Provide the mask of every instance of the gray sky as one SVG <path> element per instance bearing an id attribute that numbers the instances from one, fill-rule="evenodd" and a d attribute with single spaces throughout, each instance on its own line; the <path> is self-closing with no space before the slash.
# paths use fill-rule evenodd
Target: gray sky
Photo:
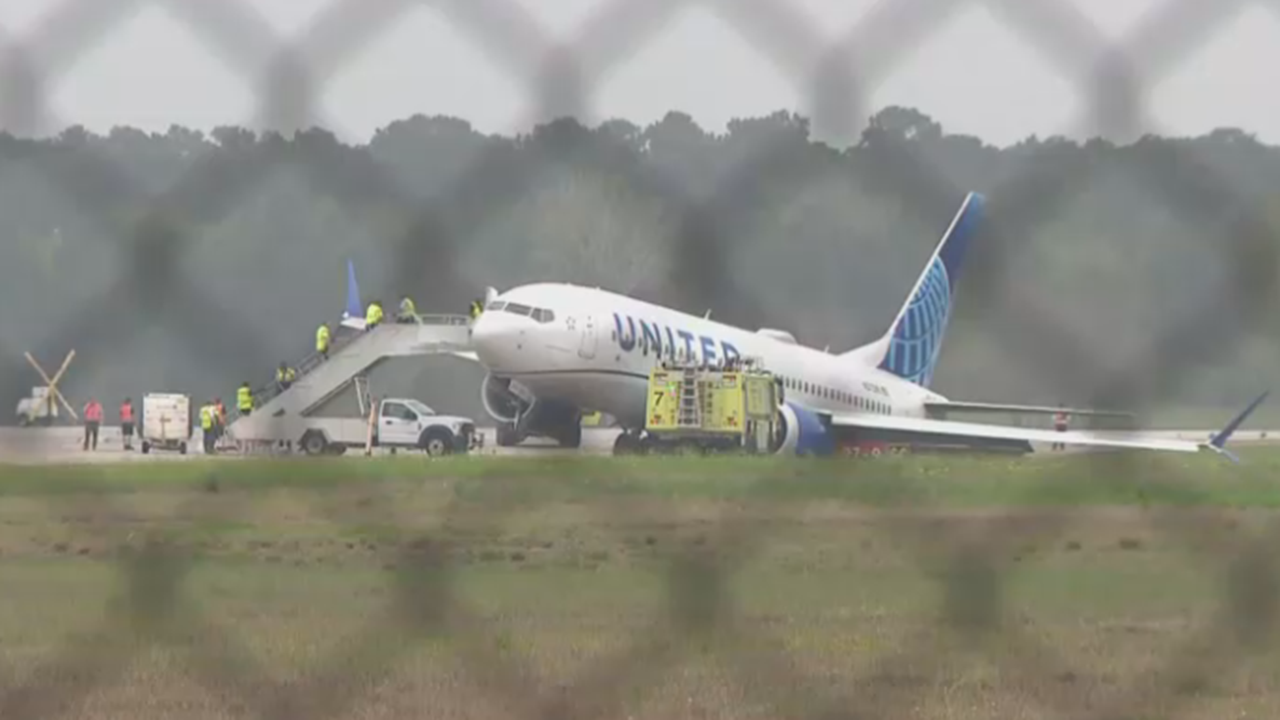
<path id="1" fill-rule="evenodd" d="M 415 113 L 456 115 L 469 120 L 481 131 L 507 133 L 528 128 L 531 108 L 521 67 L 556 42 L 574 42 L 580 28 L 611 0 L 467 0 L 473 7 L 515 5 L 542 27 L 540 35 L 504 28 L 497 43 L 478 44 L 440 12 L 424 7 L 410 10 L 342 62 L 323 92 L 320 123 L 351 141 L 365 141 L 377 127 Z M 815 44 L 802 41 L 806 32 L 832 42 L 872 12 L 876 0 L 775 0 L 799 11 L 799 26 L 774 19 L 745 24 L 747 39 L 709 9 L 693 8 L 677 13 L 644 43 L 630 50 L 599 79 L 585 122 L 622 116 L 643 126 L 675 108 L 689 113 L 706 129 L 721 131 L 730 118 L 788 108 L 808 113 L 807 94 L 790 80 L 811 62 Z M 1078 136 L 1086 104 L 1071 85 L 1070 71 L 978 2 L 968 9 L 956 12 L 901 57 L 871 95 L 864 115 L 888 104 L 914 105 L 939 120 L 948 131 L 972 134 L 1004 146 L 1033 134 Z M 83 48 L 74 62 L 58 72 L 47 92 L 53 111 L 47 128 L 79 123 L 101 133 L 118 124 L 162 131 L 173 123 L 202 128 L 249 122 L 255 109 L 253 87 L 162 3 L 155 3 L 72 48 Z M 1280 18 L 1262 8 L 1246 8 L 1216 27 L 1209 41 L 1184 51 L 1178 42 L 1163 82 L 1151 87 L 1149 131 L 1192 136 L 1220 126 L 1238 126 L 1280 145 L 1280 96 L 1275 91 L 1274 68 L 1280 67 Z M 1164 0 L 1074 0 L 1074 5 L 1107 39 L 1118 40 L 1134 30 Z M 237 0 L 258 11 L 275 33 L 299 39 L 334 0 Z M 47 14 L 69 0 L 0 0 L 0 20 L 11 39 L 29 36 Z M 587 33 L 588 67 L 597 67 L 627 39 L 596 30 Z M 1057 57 L 1083 58 L 1076 45 L 1057 45 Z M 390 0 L 359 0 L 369 10 L 396 4 Z M 252 51 L 235 57 L 242 66 L 255 66 Z M 738 7 L 771 3 L 735 0 Z"/>

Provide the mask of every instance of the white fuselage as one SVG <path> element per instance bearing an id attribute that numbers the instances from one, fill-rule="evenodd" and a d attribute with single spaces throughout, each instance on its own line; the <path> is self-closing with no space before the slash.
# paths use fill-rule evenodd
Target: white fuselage
<path id="1" fill-rule="evenodd" d="M 648 375 L 661 358 L 716 363 L 728 356 L 758 359 L 765 369 L 784 380 L 786 400 L 815 411 L 844 414 L 872 413 L 923 418 L 925 400 L 938 401 L 943 397 L 852 357 L 836 355 L 602 290 L 565 284 L 547 283 L 521 286 L 497 296 L 473 326 L 472 341 L 478 360 L 496 377 L 513 378 L 539 399 L 555 399 L 614 416 L 626 428 L 643 429 Z"/>

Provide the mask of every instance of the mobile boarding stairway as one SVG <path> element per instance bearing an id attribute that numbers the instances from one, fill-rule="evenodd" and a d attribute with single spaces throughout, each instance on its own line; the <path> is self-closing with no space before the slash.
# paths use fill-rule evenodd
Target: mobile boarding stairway
<path id="1" fill-rule="evenodd" d="M 381 363 L 392 358 L 433 355 L 469 349 L 470 319 L 463 315 L 418 315 L 412 323 L 383 322 L 370 330 L 364 329 L 363 321 L 344 321 L 333 334 L 328 359 L 315 352 L 294 368 L 297 375 L 289 389 L 281 390 L 275 382 L 254 391 L 255 406 L 250 415 L 239 415 L 228 425 L 227 434 L 243 453 L 254 447 L 269 447 L 281 441 L 297 441 L 304 424 L 302 419 L 354 383 L 362 413 L 368 410 L 368 374 Z"/>

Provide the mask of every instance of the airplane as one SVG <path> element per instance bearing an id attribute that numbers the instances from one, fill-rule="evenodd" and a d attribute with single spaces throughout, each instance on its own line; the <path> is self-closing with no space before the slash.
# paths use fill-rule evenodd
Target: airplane
<path id="1" fill-rule="evenodd" d="M 780 407 L 782 430 L 776 454 L 828 455 L 849 441 L 994 447 L 1028 453 L 1033 442 L 1095 447 L 1180 452 L 1211 451 L 1238 460 L 1225 446 L 1232 433 L 1267 396 L 1265 391 L 1208 442 L 1181 441 L 1140 434 L 1050 430 L 938 419 L 940 411 L 1053 413 L 1065 409 L 1079 416 L 1091 410 L 951 401 L 930 388 L 950 316 L 964 256 L 983 216 L 985 197 L 969 192 L 887 331 L 874 342 L 839 353 L 803 346 L 787 331 L 767 328 L 752 331 L 604 290 L 565 283 L 538 282 L 499 292 L 489 288 L 485 310 L 470 328 L 472 350 L 453 353 L 481 364 L 487 372 L 480 391 L 485 409 L 498 423 L 497 445 L 512 446 L 531 436 L 550 437 L 566 447 L 580 446 L 583 408 L 615 417 L 623 430 L 614 443 L 614 454 L 643 452 L 647 384 L 650 371 L 663 359 L 712 365 L 728 360 L 753 358 L 782 381 L 785 400 Z"/>

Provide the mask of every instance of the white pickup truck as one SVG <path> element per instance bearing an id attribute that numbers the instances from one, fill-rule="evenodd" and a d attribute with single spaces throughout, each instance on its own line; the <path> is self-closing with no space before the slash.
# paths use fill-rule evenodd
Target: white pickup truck
<path id="1" fill-rule="evenodd" d="M 19 425 L 23 427 L 34 426 L 48 427 L 59 417 L 59 405 L 50 397 L 48 387 L 44 386 L 32 387 L 31 396 L 20 399 L 17 406 L 15 416 Z"/>
<path id="2" fill-rule="evenodd" d="M 480 444 L 473 420 L 465 417 L 439 415 L 433 409 L 414 399 L 388 398 L 379 402 L 372 438 L 374 447 L 420 450 L 434 456 L 468 452 Z M 309 417 L 302 420 L 307 425 L 299 441 L 302 450 L 309 455 L 342 454 L 349 448 L 365 448 L 369 439 L 370 427 L 368 418 L 333 418 Z"/>

